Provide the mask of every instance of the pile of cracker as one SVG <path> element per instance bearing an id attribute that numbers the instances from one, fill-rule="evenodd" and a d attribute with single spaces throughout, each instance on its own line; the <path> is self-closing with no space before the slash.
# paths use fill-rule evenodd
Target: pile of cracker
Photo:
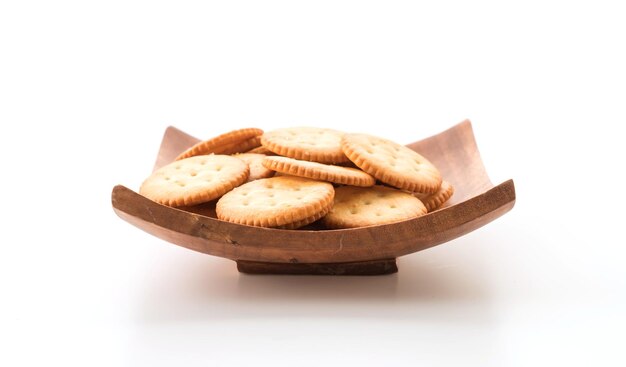
<path id="1" fill-rule="evenodd" d="M 310 127 L 296 127 L 264 132 L 260 129 L 250 128 L 235 130 L 196 144 L 180 154 L 175 161 L 155 171 L 141 186 L 139 193 L 158 203 L 214 217 L 225 221 L 254 226 L 289 229 L 305 228 L 314 229 L 351 228 L 384 224 L 415 218 L 437 209 L 453 195 L 453 187 L 441 177 L 439 170 L 425 158 L 413 150 L 389 140 L 365 134 L 351 134 L 329 129 Z"/>

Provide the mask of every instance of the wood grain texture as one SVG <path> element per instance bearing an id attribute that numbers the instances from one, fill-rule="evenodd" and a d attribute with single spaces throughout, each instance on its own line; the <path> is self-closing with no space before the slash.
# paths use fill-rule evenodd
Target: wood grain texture
<path id="1" fill-rule="evenodd" d="M 384 225 L 361 228 L 319 231 L 313 230 L 285 230 L 253 227 L 224 222 L 213 218 L 158 204 L 121 185 L 113 187 L 112 204 L 115 212 L 123 219 L 145 231 L 167 241 L 199 252 L 243 262 L 301 264 L 348 263 L 390 259 L 426 249 L 451 240 L 470 232 L 492 221 L 510 210 L 515 205 L 515 190 L 513 181 L 509 180 L 495 186 L 490 182 L 478 152 L 470 122 L 467 120 L 433 137 L 407 145 L 426 157 L 438 167 L 444 178 L 452 183 L 456 189 L 454 196 L 440 209 L 421 217 L 406 221 Z M 198 140 L 171 126 L 165 133 L 155 168 L 171 162 L 178 154 Z"/>
<path id="2" fill-rule="evenodd" d="M 237 267 L 240 272 L 254 274 L 278 274 L 301 275 L 383 275 L 395 273 L 398 271 L 395 259 L 385 259 L 383 260 L 377 260 L 357 262 L 333 263 L 279 263 L 257 262 L 241 260 L 237 261 Z"/>

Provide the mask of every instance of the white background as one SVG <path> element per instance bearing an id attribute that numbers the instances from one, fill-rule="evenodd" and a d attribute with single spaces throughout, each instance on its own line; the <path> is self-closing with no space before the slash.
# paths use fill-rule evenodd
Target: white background
<path id="1" fill-rule="evenodd" d="M 1 1 L 0 8 L 0 139 L 2 211 L 0 269 L 0 365 L 131 365 L 368 365 L 625 365 L 626 287 L 624 224 L 624 135 L 617 131 L 626 121 L 626 14 L 617 1 L 559 2 L 550 1 L 437 3 L 337 1 L 134 2 L 130 1 Z M 313 125 L 377 134 L 406 144 L 443 130 L 466 118 L 472 119 L 485 165 L 495 183 L 514 178 L 519 201 L 510 213 L 475 232 L 441 246 L 400 258 L 398 275 L 369 278 L 262 276 L 239 275 L 231 261 L 191 252 L 149 236 L 115 217 L 110 205 L 110 190 L 119 182 L 136 190 L 152 168 L 163 130 L 171 124 L 204 139 L 237 127 L 257 126 L 266 129 L 297 125 Z"/>

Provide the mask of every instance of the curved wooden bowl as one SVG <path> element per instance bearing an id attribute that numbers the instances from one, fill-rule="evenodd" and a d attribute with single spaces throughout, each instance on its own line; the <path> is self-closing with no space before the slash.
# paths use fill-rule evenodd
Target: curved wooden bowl
<path id="1" fill-rule="evenodd" d="M 395 258 L 432 247 L 468 233 L 492 221 L 513 208 L 515 201 L 514 180 L 508 180 L 495 187 L 488 178 L 477 148 L 470 121 L 466 120 L 446 131 L 408 146 L 424 155 L 439 168 L 444 178 L 453 184 L 456 190 L 452 198 L 439 210 L 415 219 L 384 225 L 352 229 L 330 230 L 286 230 L 255 227 L 236 224 L 158 204 L 120 185 L 114 187 L 112 193 L 112 205 L 118 216 L 139 228 L 166 241 L 200 252 L 237 261 L 238 269 L 243 272 L 256 273 L 322 274 L 353 274 L 368 275 L 397 272 Z M 170 162 L 182 151 L 199 140 L 173 127 L 169 127 L 165 132 L 154 169 Z"/>

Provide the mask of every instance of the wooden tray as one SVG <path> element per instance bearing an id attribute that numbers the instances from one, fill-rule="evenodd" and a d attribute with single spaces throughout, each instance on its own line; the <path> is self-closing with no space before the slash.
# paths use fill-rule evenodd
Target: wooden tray
<path id="1" fill-rule="evenodd" d="M 396 258 L 441 244 L 470 232 L 492 221 L 512 209 L 515 203 L 515 187 L 512 179 L 495 186 L 490 181 L 481 160 L 474 137 L 470 121 L 466 120 L 441 134 L 407 145 L 425 156 L 439 168 L 444 178 L 453 184 L 456 190 L 452 198 L 441 209 L 415 219 L 384 225 L 352 229 L 330 230 L 286 230 L 255 227 L 226 222 L 210 217 L 158 204 L 121 185 L 115 186 L 112 192 L 112 205 L 118 216 L 146 232 L 177 245 L 200 252 L 235 260 L 240 273 L 351 275 L 377 275 L 397 272 Z M 169 127 L 165 132 L 154 169 L 171 162 L 182 151 L 199 140 L 173 127 Z"/>

